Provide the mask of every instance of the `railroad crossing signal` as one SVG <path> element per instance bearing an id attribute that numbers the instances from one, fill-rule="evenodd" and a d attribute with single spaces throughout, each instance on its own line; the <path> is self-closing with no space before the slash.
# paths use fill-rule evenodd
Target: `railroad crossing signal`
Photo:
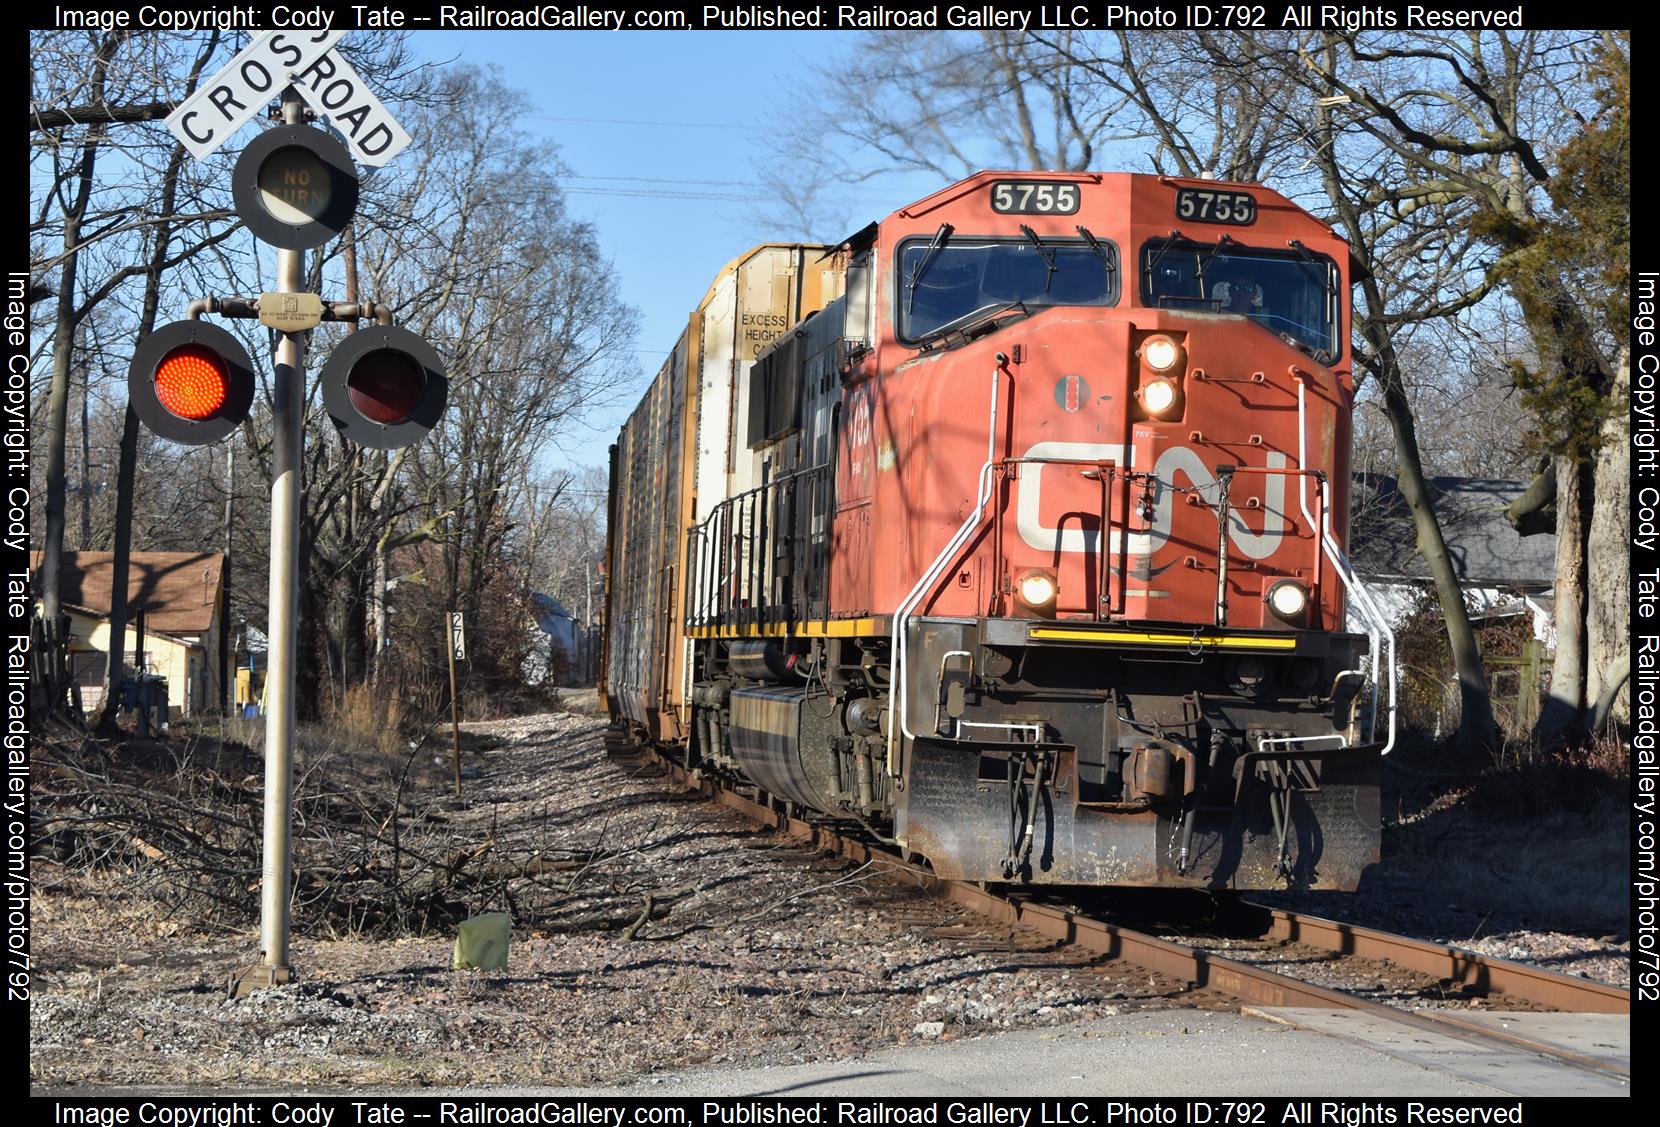
<path id="1" fill-rule="evenodd" d="M 360 161 L 378 168 L 410 142 L 408 136 L 332 47 L 342 33 L 262 33 L 168 118 L 168 127 L 198 160 L 207 158 L 281 90 L 284 124 L 268 129 L 238 159 L 232 187 L 237 210 L 256 237 L 278 248 L 276 288 L 255 302 L 245 298 L 208 300 L 206 307 L 239 316 L 255 316 L 279 333 L 274 359 L 265 795 L 261 888 L 261 963 L 231 975 L 232 997 L 293 980 L 289 957 L 293 735 L 298 637 L 298 588 L 304 408 L 305 333 L 325 318 L 361 318 L 371 304 L 332 308 L 305 288 L 304 253 L 343 232 L 357 208 L 358 182 L 351 152 L 326 134 L 303 124 L 302 98 L 331 119 Z M 225 331 L 193 320 L 167 326 L 140 344 L 129 373 L 130 400 L 143 421 L 164 437 L 197 445 L 223 437 L 247 416 L 254 386 L 248 353 Z M 385 449 L 406 445 L 426 434 L 442 415 L 448 393 L 444 366 L 433 347 L 410 331 L 381 324 L 353 335 L 337 348 L 321 373 L 325 403 L 343 433 L 361 445 Z M 456 730 L 456 787 L 460 787 L 458 721 L 451 650 L 452 725 Z"/>
<path id="2" fill-rule="evenodd" d="M 341 234 L 354 218 L 360 187 L 354 159 L 379 167 L 409 144 L 411 139 L 334 47 L 340 34 L 263 33 L 252 42 L 167 120 L 170 129 L 200 160 L 222 145 L 283 84 L 335 124 L 344 143 L 324 131 L 291 121 L 262 131 L 240 154 L 233 177 L 233 199 L 238 213 L 255 237 L 286 252 L 316 248 Z M 320 373 L 324 403 L 341 434 L 363 447 L 392 450 L 416 442 L 438 424 L 447 403 L 447 372 L 442 360 L 428 342 L 406 329 L 381 324 L 358 332 L 336 347 Z M 187 409 L 211 413 L 181 416 L 148 393 L 157 384 L 148 367 L 141 372 L 136 361 L 131 381 L 141 418 L 162 436 L 193 444 L 215 441 L 245 418 L 252 391 L 222 397 L 230 406 L 214 408 L 191 402 Z M 262 293 L 257 309 L 260 320 L 284 333 L 302 332 L 329 318 L 318 295 L 286 292 Z M 240 367 L 224 349 L 219 369 L 252 369 L 239 348 Z M 241 403 L 240 414 L 231 419 L 231 408 Z"/>
<path id="3" fill-rule="evenodd" d="M 203 445 L 220 440 L 247 418 L 253 397 L 255 379 L 249 354 L 239 341 L 225 329 L 197 320 L 184 320 L 163 326 L 146 337 L 136 349 L 128 373 L 129 402 L 140 419 L 160 437 L 185 445 Z"/>

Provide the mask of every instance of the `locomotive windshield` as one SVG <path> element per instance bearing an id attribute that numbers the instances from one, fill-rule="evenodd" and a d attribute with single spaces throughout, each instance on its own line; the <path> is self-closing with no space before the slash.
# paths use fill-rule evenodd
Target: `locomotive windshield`
<path id="1" fill-rule="evenodd" d="M 931 239 L 906 240 L 899 248 L 898 275 L 899 337 L 913 343 L 971 323 L 977 318 L 1014 307 L 1033 308 L 1062 305 L 1111 305 L 1117 300 L 1117 253 L 1114 245 L 1094 238 L 1061 240 L 1050 236 L 1028 236 L 1018 239 L 952 236 L 948 227 Z"/>
<path id="2" fill-rule="evenodd" d="M 1299 246 L 1288 252 L 1260 250 L 1227 239 L 1211 245 L 1180 240 L 1151 241 L 1143 247 L 1142 283 L 1145 303 L 1162 308 L 1188 308 L 1243 315 L 1331 363 L 1342 352 L 1338 335 L 1338 305 L 1340 277 L 1334 261 Z"/>

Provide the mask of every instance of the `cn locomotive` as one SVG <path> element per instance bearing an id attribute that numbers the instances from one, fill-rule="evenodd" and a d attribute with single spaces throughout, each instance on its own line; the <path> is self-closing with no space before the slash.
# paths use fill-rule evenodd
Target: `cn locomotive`
<path id="1" fill-rule="evenodd" d="M 690 768 L 750 788 L 780 809 L 853 820 L 952 879 L 1082 885 L 1353 889 L 1379 855 L 1379 763 L 1393 739 L 1393 639 L 1345 557 L 1352 403 L 1348 291 L 1357 266 L 1330 227 L 1263 185 L 1133 174 L 984 171 L 894 212 L 834 246 L 759 245 L 721 271 L 612 449 L 602 698 L 620 738 L 653 745 Z"/>

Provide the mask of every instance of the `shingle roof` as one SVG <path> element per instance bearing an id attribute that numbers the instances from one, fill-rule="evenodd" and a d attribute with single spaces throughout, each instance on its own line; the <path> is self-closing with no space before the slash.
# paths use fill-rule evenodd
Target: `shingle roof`
<path id="1" fill-rule="evenodd" d="M 1434 477 L 1427 481 L 1460 583 L 1475 586 L 1507 586 L 1541 590 L 1554 584 L 1555 536 L 1546 532 L 1522 538 L 1506 520 L 1503 510 L 1526 490 L 1527 483 L 1510 480 Z M 1354 475 L 1350 544 L 1355 567 L 1362 576 L 1429 577 L 1428 567 L 1416 551 L 1416 537 L 1409 510 L 1394 476 L 1358 474 Z"/>
<path id="2" fill-rule="evenodd" d="M 221 585 L 223 558 L 222 553 L 138 552 L 130 555 L 128 571 L 128 618 L 140 607 L 144 608 L 147 628 L 178 635 L 204 634 L 210 629 Z M 60 596 L 62 601 L 104 615 L 109 614 L 114 573 L 113 552 L 65 552 L 60 566 Z M 44 553 L 32 552 L 30 565 L 37 572 L 36 587 Z"/>

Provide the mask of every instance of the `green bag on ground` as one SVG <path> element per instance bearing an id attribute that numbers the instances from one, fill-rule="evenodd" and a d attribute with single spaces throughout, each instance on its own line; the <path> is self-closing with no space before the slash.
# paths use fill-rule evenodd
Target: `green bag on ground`
<path id="1" fill-rule="evenodd" d="M 511 919 L 507 913 L 485 913 L 468 919 L 459 925 L 452 961 L 452 968 L 474 968 L 484 970 L 498 970 L 506 967 Z"/>

